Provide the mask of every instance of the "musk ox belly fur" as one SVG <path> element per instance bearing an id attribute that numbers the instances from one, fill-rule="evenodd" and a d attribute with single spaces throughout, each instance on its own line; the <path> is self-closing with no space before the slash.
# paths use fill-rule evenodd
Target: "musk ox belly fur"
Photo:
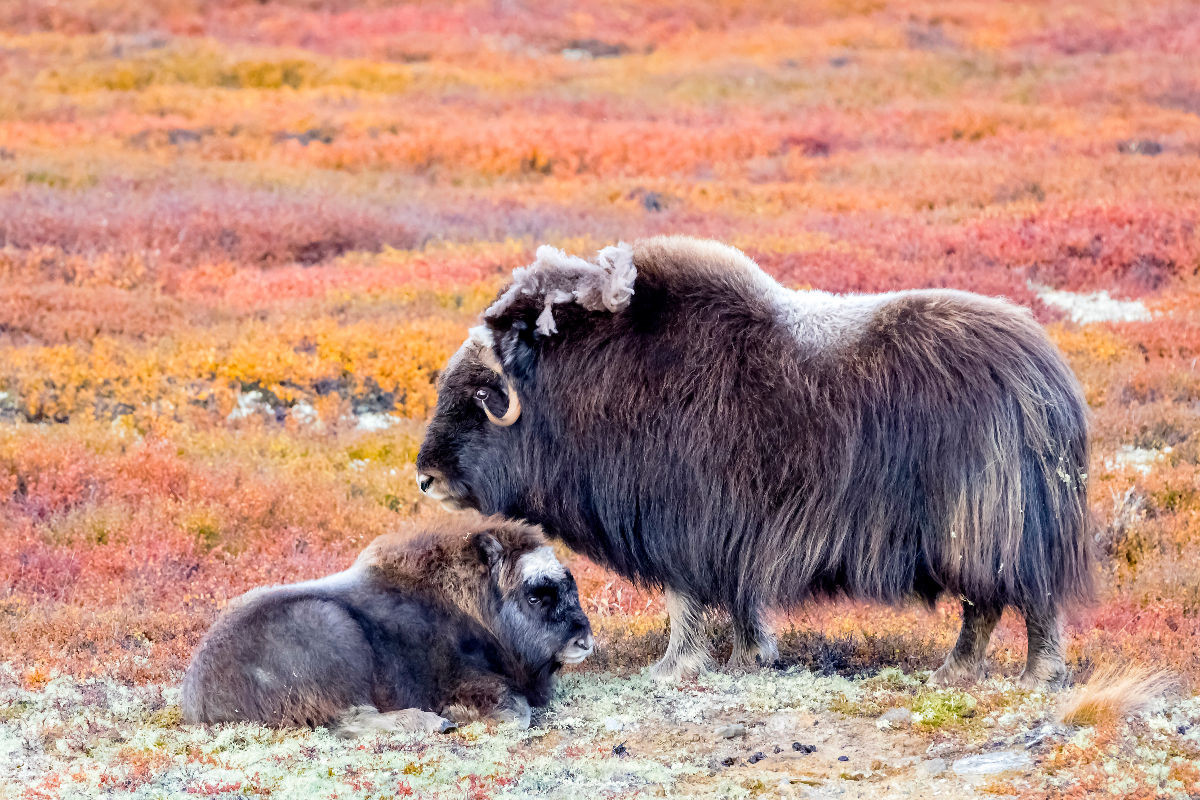
<path id="1" fill-rule="evenodd" d="M 233 603 L 219 618 L 198 650 L 184 678 L 182 697 L 184 720 L 190 723 L 253 721 L 275 726 L 347 726 L 352 719 L 370 728 L 367 716 L 407 709 L 421 709 L 460 722 L 479 717 L 513 718 L 527 724 L 529 706 L 545 705 L 560 665 L 580 661 L 591 649 L 591 634 L 570 575 L 559 563 L 536 527 L 495 519 L 479 519 L 470 524 L 451 523 L 407 537 L 385 535 L 371 544 L 349 570 L 318 580 L 254 590 Z"/>
<path id="2" fill-rule="evenodd" d="M 593 263 L 544 247 L 533 265 L 519 270 L 442 377 L 438 408 L 417 463 L 428 491 L 449 501 L 537 521 L 571 545 L 633 579 L 664 586 L 670 594 L 674 648 L 676 626 L 707 605 L 730 610 L 747 651 L 770 652 L 760 619 L 762 610 L 833 592 L 890 602 L 951 594 L 968 604 L 959 656 L 943 676 L 975 669 L 998 610 L 1011 605 L 1025 613 L 1040 676 L 1062 672 L 1057 633 L 1059 608 L 1091 594 L 1086 492 L 1088 449 L 1085 402 L 1074 375 L 1028 311 L 1005 301 L 947 289 L 844 296 L 783 288 L 737 250 L 711 241 L 666 237 L 605 249 Z M 505 396 L 520 403 L 516 422 L 496 426 Z M 483 388 L 484 415 L 460 400 Z"/>

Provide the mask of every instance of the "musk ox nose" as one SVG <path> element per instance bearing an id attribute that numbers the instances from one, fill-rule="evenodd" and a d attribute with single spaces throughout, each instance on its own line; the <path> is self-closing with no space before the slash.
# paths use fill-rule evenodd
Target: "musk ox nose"
<path id="1" fill-rule="evenodd" d="M 426 493 L 434 480 L 433 476 L 426 474 L 418 473 L 417 478 L 418 487 L 422 493 Z"/>
<path id="2" fill-rule="evenodd" d="M 589 632 L 575 639 L 573 643 L 579 649 L 590 653 L 594 646 L 594 636 Z"/>

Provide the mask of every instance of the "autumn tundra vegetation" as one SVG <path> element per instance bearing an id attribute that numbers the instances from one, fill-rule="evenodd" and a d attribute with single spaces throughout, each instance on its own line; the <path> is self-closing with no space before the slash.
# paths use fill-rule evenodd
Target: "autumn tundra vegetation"
<path id="1" fill-rule="evenodd" d="M 1200 14 L 1191 2 L 774 2 L 384 2 L 380 0 L 20 0 L 0 4 L 0 727 L 0 796 L 198 795 L 526 797 L 568 789 L 577 795 L 880 796 L 918 781 L 965 782 L 998 795 L 1184 797 L 1200 792 L 1200 305 Z M 1026 636 L 1019 614 L 1004 615 L 991 642 L 991 678 L 970 691 L 926 686 L 957 634 L 961 604 L 948 597 L 932 610 L 841 601 L 806 604 L 769 622 L 779 634 L 780 668 L 656 687 L 643 672 L 668 646 L 663 599 L 560 547 L 598 640 L 595 653 L 565 673 L 556 698 L 527 734 L 472 724 L 432 742 L 396 735 L 350 745 L 321 732 L 181 725 L 178 684 L 201 638 L 227 603 L 253 587 L 306 580 L 341 571 L 375 538 L 444 513 L 418 492 L 414 460 L 437 399 L 435 379 L 512 273 L 545 244 L 590 257 L 606 245 L 667 233 L 714 238 L 739 248 L 782 285 L 843 293 L 955 287 L 1027 305 L 1081 382 L 1090 413 L 1089 496 L 1098 598 L 1066 615 L 1063 646 L 1077 688 L 1059 695 L 1018 687 Z M 710 620 L 718 660 L 734 649 L 728 620 Z"/>

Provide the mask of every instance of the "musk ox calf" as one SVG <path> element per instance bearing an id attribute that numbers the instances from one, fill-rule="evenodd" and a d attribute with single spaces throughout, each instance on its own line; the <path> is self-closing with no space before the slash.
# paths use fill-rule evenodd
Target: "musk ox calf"
<path id="1" fill-rule="evenodd" d="M 530 707 L 546 705 L 561 665 L 581 662 L 591 651 L 593 639 L 572 578 L 535 527 L 497 519 L 477 519 L 468 524 L 448 524 L 406 539 L 393 535 L 377 538 L 348 570 L 318 580 L 253 590 L 234 602 L 217 621 L 196 654 L 183 680 L 183 719 L 190 723 L 253 721 L 273 726 L 329 726 L 349 735 L 364 729 L 395 729 L 432 723 L 431 730 L 486 717 L 529 725 Z"/>
<path id="2" fill-rule="evenodd" d="M 605 248 L 593 263 L 544 246 L 496 300 L 440 377 L 438 405 L 417 460 L 421 490 L 445 503 L 534 521 L 572 547 L 630 579 L 664 587 L 671 626 L 669 647 L 654 673 L 670 680 L 702 668 L 708 657 L 698 626 L 707 607 L 725 608 L 734 620 L 733 667 L 773 661 L 777 653 L 763 611 L 834 593 L 892 603 L 915 597 L 930 603 L 945 593 L 962 599 L 963 623 L 957 644 L 933 677 L 936 682 L 973 679 L 981 673 L 986 646 L 1005 606 L 1021 610 L 1029 632 L 1025 684 L 1061 681 L 1066 675 L 1059 630 L 1060 609 L 1091 593 L 1086 491 L 1088 452 L 1085 403 L 1075 377 L 1028 311 L 1001 300 L 946 289 L 846 296 L 784 289 L 738 250 L 715 242 L 668 236 Z"/>

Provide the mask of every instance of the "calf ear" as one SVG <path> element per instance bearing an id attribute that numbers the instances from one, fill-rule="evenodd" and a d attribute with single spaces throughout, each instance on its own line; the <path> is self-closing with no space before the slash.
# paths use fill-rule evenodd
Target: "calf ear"
<path id="1" fill-rule="evenodd" d="M 489 532 L 483 531 L 473 535 L 472 540 L 480 561 L 490 569 L 494 568 L 501 560 L 503 553 L 503 548 L 499 541 Z"/>

